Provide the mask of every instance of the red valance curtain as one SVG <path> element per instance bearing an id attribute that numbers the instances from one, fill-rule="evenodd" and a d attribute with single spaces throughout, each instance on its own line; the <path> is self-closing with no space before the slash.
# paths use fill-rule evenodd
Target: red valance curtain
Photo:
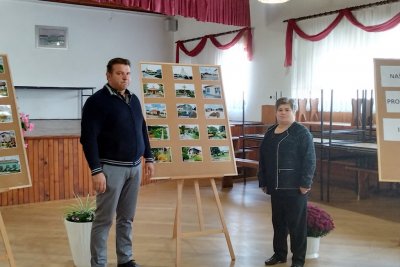
<path id="1" fill-rule="evenodd" d="M 149 11 L 164 14 L 170 16 L 179 15 L 181 16 L 194 18 L 199 21 L 219 23 L 228 25 L 243 26 L 247 27 L 250 26 L 250 13 L 249 0 L 86 0 L 90 2 L 110 4 L 125 7 L 134 7 L 143 9 Z"/>
<path id="2" fill-rule="evenodd" d="M 214 46 L 222 50 L 228 49 L 235 45 L 243 36 L 246 38 L 245 43 L 245 49 L 247 52 L 249 60 L 252 60 L 253 55 L 252 46 L 252 35 L 251 28 L 242 28 L 237 34 L 231 41 L 226 44 L 222 44 L 217 40 L 215 35 L 207 35 L 202 37 L 197 45 L 193 49 L 189 51 L 185 46 L 183 41 L 176 41 L 176 62 L 179 63 L 179 55 L 180 49 L 187 55 L 191 57 L 197 56 L 204 48 L 206 44 L 208 39 L 210 39 Z"/>
<path id="3" fill-rule="evenodd" d="M 292 50 L 293 36 L 293 32 L 295 32 L 302 38 L 311 41 L 319 41 L 325 38 L 339 23 L 344 17 L 348 19 L 353 25 L 365 31 L 370 32 L 377 32 L 389 30 L 397 26 L 400 22 L 400 12 L 390 19 L 384 23 L 372 26 L 365 26 L 358 21 L 353 15 L 350 9 L 342 9 L 334 20 L 326 29 L 315 35 L 309 35 L 302 31 L 294 19 L 289 20 L 288 22 L 286 34 L 286 48 L 285 67 L 290 67 L 292 64 Z"/>

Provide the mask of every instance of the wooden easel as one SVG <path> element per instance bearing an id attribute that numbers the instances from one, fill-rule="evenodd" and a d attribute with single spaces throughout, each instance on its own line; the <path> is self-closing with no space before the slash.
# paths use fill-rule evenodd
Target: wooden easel
<path id="1" fill-rule="evenodd" d="M 196 237 L 222 233 L 224 234 L 232 261 L 235 261 L 235 256 L 231 242 L 229 234 L 225 221 L 221 203 L 214 178 L 207 177 L 211 184 L 220 219 L 222 225 L 222 229 L 210 229 L 206 230 L 204 226 L 204 219 L 202 209 L 201 199 L 199 185 L 199 178 L 194 178 L 194 183 L 196 198 L 197 208 L 200 231 L 192 232 L 182 232 L 181 218 L 182 214 L 182 194 L 184 182 L 186 178 L 172 178 L 173 180 L 177 180 L 177 200 L 175 217 L 173 233 L 173 237 L 176 238 L 176 267 L 181 267 L 181 239 L 189 237 Z"/>
<path id="2" fill-rule="evenodd" d="M 0 210 L 0 229 L 1 235 L 5 249 L 5 253 L 4 254 L 0 254 L 0 260 L 8 260 L 9 264 L 9 266 L 13 267 L 17 267 L 16 266 L 10 243 L 8 237 L 4 222 Z M 10 190 L 11 189 L 0 189 L 0 193 L 6 192 Z"/>

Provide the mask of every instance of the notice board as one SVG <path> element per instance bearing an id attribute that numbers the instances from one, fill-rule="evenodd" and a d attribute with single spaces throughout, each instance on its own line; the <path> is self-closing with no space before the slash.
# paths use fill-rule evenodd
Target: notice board
<path id="1" fill-rule="evenodd" d="M 237 175 L 234 152 L 225 100 L 220 66 L 214 65 L 198 65 L 146 62 L 141 62 L 139 68 L 140 72 L 143 109 L 147 124 L 148 132 L 156 166 L 154 178 L 173 178 L 186 177 L 190 178 L 213 177 L 219 177 L 233 175 Z"/>
<path id="2" fill-rule="evenodd" d="M 400 182 L 399 162 L 400 140 L 400 59 L 374 59 L 375 75 L 376 114 L 376 123 L 378 154 L 378 158 L 379 180 L 387 182 Z"/>
<path id="3" fill-rule="evenodd" d="M 16 103 L 15 90 L 13 86 L 10 69 L 7 56 L 0 54 L 0 189 L 11 189 L 31 186 L 31 180 L 28 166 L 24 140 L 23 137 L 18 109 Z"/>

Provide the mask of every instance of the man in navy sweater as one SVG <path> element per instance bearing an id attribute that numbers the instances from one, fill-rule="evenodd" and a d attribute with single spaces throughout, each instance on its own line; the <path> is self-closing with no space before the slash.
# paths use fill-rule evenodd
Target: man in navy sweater
<path id="1" fill-rule="evenodd" d="M 118 267 L 136 267 L 140 266 L 133 260 L 132 245 L 132 224 L 135 213 L 138 193 L 141 181 L 142 171 L 142 156 L 145 160 L 145 179 L 149 179 L 154 173 L 154 167 L 146 125 L 139 100 L 136 96 L 127 89 L 131 80 L 130 64 L 129 60 L 121 58 L 114 58 L 108 62 L 106 75 L 108 82 L 104 87 L 87 99 L 83 109 L 81 127 L 81 142 L 87 161 L 92 172 L 93 186 L 97 193 L 96 200 L 96 211 L 91 233 L 91 267 L 107 267 L 107 242 L 109 231 L 116 212 L 116 251 L 118 263 Z"/>

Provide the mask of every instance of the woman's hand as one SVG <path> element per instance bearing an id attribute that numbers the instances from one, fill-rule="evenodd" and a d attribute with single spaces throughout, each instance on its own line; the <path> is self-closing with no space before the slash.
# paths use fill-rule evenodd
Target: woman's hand
<path id="1" fill-rule="evenodd" d="M 308 188 L 300 187 L 300 191 L 302 195 L 303 193 L 303 195 L 308 193 L 311 189 L 312 188 Z"/>

